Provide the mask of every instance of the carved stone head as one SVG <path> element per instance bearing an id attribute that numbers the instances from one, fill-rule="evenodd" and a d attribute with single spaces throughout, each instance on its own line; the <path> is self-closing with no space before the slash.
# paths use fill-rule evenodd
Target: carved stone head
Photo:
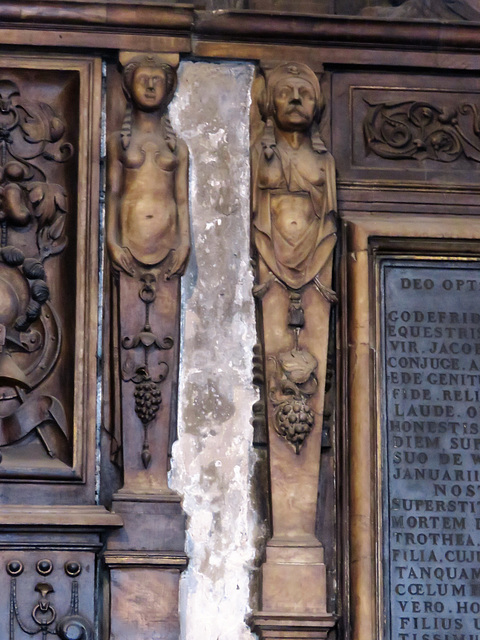
<path id="1" fill-rule="evenodd" d="M 132 102 L 142 111 L 154 111 L 164 109 L 172 100 L 176 87 L 176 72 L 172 67 L 153 55 L 144 55 L 136 57 L 125 66 L 123 74 L 123 86 L 128 99 Z"/>
<path id="2" fill-rule="evenodd" d="M 299 130 L 308 129 L 314 121 L 319 122 L 324 106 L 324 100 L 316 74 L 307 66 L 301 63 L 288 63 L 277 66 L 268 76 L 265 97 L 265 103 L 262 110 L 265 118 L 273 117 L 278 127 L 285 130 Z"/>

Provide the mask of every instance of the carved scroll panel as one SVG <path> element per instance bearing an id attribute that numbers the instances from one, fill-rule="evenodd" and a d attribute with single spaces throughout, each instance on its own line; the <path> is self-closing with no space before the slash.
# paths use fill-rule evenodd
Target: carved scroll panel
<path id="1" fill-rule="evenodd" d="M 89 388 L 84 379 L 86 358 L 90 357 L 96 314 L 87 315 L 90 308 L 85 299 L 87 256 L 92 270 L 97 271 L 95 256 L 87 255 L 90 241 L 96 239 L 96 227 L 89 222 L 86 236 L 88 190 L 86 177 L 87 147 L 91 101 L 86 85 L 92 68 L 90 62 L 50 61 L 32 63 L 19 58 L 0 66 L 0 478 L 80 479 L 82 475 L 82 424 Z M 96 305 L 96 285 L 94 281 L 88 291 Z"/>
<path id="2" fill-rule="evenodd" d="M 342 181 L 369 181 L 377 183 L 396 181 L 402 183 L 427 182 L 438 187 L 448 184 L 477 185 L 480 167 L 480 84 L 476 78 L 452 78 L 422 77 L 421 81 L 415 77 L 390 74 L 335 74 L 334 91 L 337 106 L 333 114 L 333 145 Z M 339 123 L 349 123 L 347 133 Z"/>

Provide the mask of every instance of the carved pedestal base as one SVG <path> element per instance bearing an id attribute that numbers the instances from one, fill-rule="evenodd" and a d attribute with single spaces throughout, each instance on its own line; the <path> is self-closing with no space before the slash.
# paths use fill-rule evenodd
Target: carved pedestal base
<path id="1" fill-rule="evenodd" d="M 323 548 L 317 542 L 317 546 L 278 545 L 273 538 L 267 546 L 267 559 L 262 568 L 262 607 L 264 611 L 275 611 L 291 613 L 296 612 L 319 614 L 325 614 L 326 590 L 326 571 Z"/>
<path id="2" fill-rule="evenodd" d="M 326 613 L 322 615 L 295 614 L 291 614 L 272 612 L 259 612 L 254 614 L 251 625 L 254 632 L 258 634 L 261 640 L 324 640 L 329 632 L 335 626 L 335 618 L 330 614 Z"/>
<path id="3" fill-rule="evenodd" d="M 326 637 L 335 624 L 335 617 L 325 610 L 326 594 L 326 571 L 323 548 L 316 539 L 284 542 L 274 538 L 267 544 L 267 557 L 262 569 L 262 611 L 255 613 L 252 619 L 252 629 L 263 639 L 303 639 L 320 640 Z"/>
<path id="4" fill-rule="evenodd" d="M 184 549 L 185 519 L 178 494 L 169 491 L 159 495 L 129 493 L 121 491 L 115 495 L 112 507 L 123 518 L 124 526 L 109 538 L 107 550 L 104 555 L 105 562 L 110 571 L 110 608 L 112 624 L 109 637 L 119 640 L 129 640 L 133 637 L 144 640 L 178 640 L 180 631 L 178 608 L 178 590 L 181 571 L 186 567 L 187 559 Z"/>

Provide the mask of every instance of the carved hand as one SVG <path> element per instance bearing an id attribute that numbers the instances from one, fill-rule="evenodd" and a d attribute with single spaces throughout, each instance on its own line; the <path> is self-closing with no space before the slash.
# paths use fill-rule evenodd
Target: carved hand
<path id="1" fill-rule="evenodd" d="M 132 255 L 128 248 L 117 245 L 109 245 L 109 251 L 110 257 L 113 267 L 117 270 L 121 270 L 125 271 L 129 275 L 133 276 L 135 272 L 134 265 L 134 260 Z"/>
<path id="2" fill-rule="evenodd" d="M 165 277 L 168 281 L 172 275 L 182 275 L 185 269 L 188 259 L 190 251 L 190 245 L 180 245 L 176 250 L 172 251 L 171 256 L 171 262 L 170 266 L 167 271 Z"/>

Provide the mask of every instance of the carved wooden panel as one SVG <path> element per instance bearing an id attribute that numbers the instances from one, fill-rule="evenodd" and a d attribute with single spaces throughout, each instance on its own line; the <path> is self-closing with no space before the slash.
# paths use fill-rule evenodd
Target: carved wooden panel
<path id="1" fill-rule="evenodd" d="M 91 132 L 100 133 L 95 127 L 98 102 L 90 89 L 95 67 L 93 60 L 55 59 L 34 60 L 20 57 L 0 60 L 0 449 L 0 478 L 20 480 L 85 480 L 87 431 L 95 424 L 95 370 L 97 283 L 97 215 L 91 205 L 90 192 L 99 188 L 94 171 L 99 142 L 92 145 Z"/>
<path id="2" fill-rule="evenodd" d="M 6 640 L 25 640 L 30 637 L 49 637 L 67 640 L 74 638 L 85 640 L 93 640 L 95 614 L 94 601 L 95 579 L 95 557 L 93 553 L 74 551 L 44 551 L 10 551 L 2 553 L 0 568 L 1 599 L 0 634 Z"/>
<path id="3" fill-rule="evenodd" d="M 178 592 L 180 572 L 187 565 L 184 550 L 185 522 L 180 496 L 170 489 L 167 481 L 169 442 L 176 429 L 176 392 L 178 377 L 180 330 L 180 281 L 190 254 L 190 233 L 188 211 L 188 149 L 170 123 L 168 107 L 176 89 L 179 55 L 151 55 L 123 51 L 119 56 L 122 69 L 121 75 L 111 66 L 108 75 L 108 100 L 106 237 L 111 275 L 109 282 L 112 304 L 109 316 L 112 407 L 109 417 L 112 462 L 122 469 L 123 486 L 113 494 L 112 508 L 123 518 L 124 528 L 109 538 L 105 558 L 110 577 L 111 634 L 120 640 L 139 634 L 143 637 L 175 640 L 179 635 Z"/>
<path id="4" fill-rule="evenodd" d="M 400 184 L 428 182 L 430 186 L 440 188 L 446 184 L 468 185 L 476 189 L 480 172 L 480 83 L 478 78 L 422 76 L 380 73 L 334 74 L 334 98 L 336 102 L 332 123 L 333 135 L 333 147 L 337 160 L 341 180 L 345 183 L 358 182 L 380 183 L 386 186 L 394 181 Z"/>

